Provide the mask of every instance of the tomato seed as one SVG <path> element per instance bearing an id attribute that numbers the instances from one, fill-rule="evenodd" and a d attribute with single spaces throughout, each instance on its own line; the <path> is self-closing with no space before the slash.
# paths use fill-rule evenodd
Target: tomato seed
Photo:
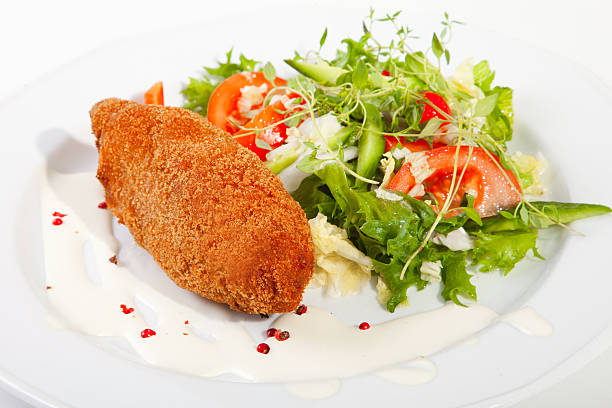
<path id="1" fill-rule="evenodd" d="M 259 345 L 258 343 L 257 350 L 258 352 L 264 354 L 268 354 L 270 350 L 270 346 L 265 343 L 260 343 Z"/>
<path id="2" fill-rule="evenodd" d="M 275 334 L 275 338 L 279 341 L 284 341 L 290 338 L 290 333 L 287 331 L 283 331 L 277 330 Z"/>
<path id="3" fill-rule="evenodd" d="M 141 332 L 141 337 L 143 338 L 147 338 L 156 335 L 156 333 L 154 330 L 150 329 L 147 328 Z"/>
<path id="4" fill-rule="evenodd" d="M 295 313 L 298 315 L 301 315 L 307 312 L 307 306 L 302 304 L 297 308 Z"/>
<path id="5" fill-rule="evenodd" d="M 134 308 L 128 308 L 125 304 L 121 304 L 120 307 L 121 308 L 123 313 L 125 314 L 129 314 L 133 312 L 134 310 Z"/>

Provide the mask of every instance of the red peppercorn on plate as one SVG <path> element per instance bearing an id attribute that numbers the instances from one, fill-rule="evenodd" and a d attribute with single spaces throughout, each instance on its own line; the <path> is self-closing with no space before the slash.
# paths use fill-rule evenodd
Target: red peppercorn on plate
<path id="1" fill-rule="evenodd" d="M 293 56 L 294 44 L 336 43 L 349 36 L 359 38 L 364 11 L 344 11 L 342 23 L 330 12 L 304 8 L 299 10 L 300 19 L 287 19 L 281 9 L 259 15 L 274 24 L 259 24 L 257 32 L 239 36 L 222 21 L 121 40 L 99 49 L 53 73 L 0 106 L 0 125 L 5 135 L 19 135 L 3 146 L 0 164 L 6 196 L 2 202 L 5 254 L 0 279 L 3 335 L 0 339 L 0 376 L 3 386 L 47 407 L 170 406 L 236 406 L 274 404 L 309 406 L 308 398 L 318 398 L 320 406 L 366 405 L 406 401 L 417 407 L 483 407 L 513 403 L 540 390 L 578 368 L 612 342 L 612 300 L 608 294 L 612 279 L 605 257 L 612 217 L 605 215 L 572 223 L 572 230 L 550 228 L 539 234 L 536 250 L 504 277 L 501 271 L 473 274 L 472 281 L 478 288 L 477 303 L 444 290 L 440 282 L 408 289 L 390 308 L 388 299 L 379 304 L 375 278 L 354 296 L 332 298 L 322 289 L 307 289 L 294 311 L 267 316 L 237 312 L 177 286 L 111 213 L 114 208 L 95 177 L 98 156 L 87 112 L 98 101 L 111 96 L 127 100 L 147 92 L 150 105 L 130 104 L 145 117 L 157 118 L 186 103 L 181 93 L 189 77 L 199 78 L 201 65 L 212 66 L 230 47 L 277 67 L 249 86 L 291 86 L 292 69 L 282 61 Z M 550 200 L 612 204 L 612 192 L 586 184 L 596 173 L 603 181 L 612 177 L 606 162 L 611 143 L 596 122 L 581 120 L 586 117 L 607 117 L 612 110 L 612 93 L 587 72 L 558 57 L 494 33 L 485 33 L 469 25 L 454 29 L 449 73 L 465 58 L 487 59 L 514 93 L 514 137 L 509 146 L 512 151 L 541 152 L 548 159 Z M 230 124 L 253 160 L 269 159 L 270 148 L 281 149 L 296 127 L 308 125 L 302 117 L 263 139 L 243 137 L 258 116 L 231 101 L 232 88 L 211 108 L 221 122 L 229 113 L 240 120 Z M 436 150 L 447 155 L 428 159 L 445 163 L 441 172 L 423 178 L 424 193 L 439 200 L 453 168 L 452 154 L 464 150 L 415 141 L 381 136 L 359 149 L 392 154 L 400 142 L 411 152 L 431 157 Z M 457 108 L 435 92 L 417 94 L 415 125 L 422 134 L 428 125 L 434 132 L 451 125 Z M 486 162 L 488 175 L 503 183 L 514 206 L 519 199 L 514 177 L 496 165 L 501 162 L 478 149 L 475 165 Z M 418 174 L 397 164 L 394 195 L 413 190 Z M 478 220 L 491 214 L 501 209 L 482 200 L 455 204 Z M 185 153 L 171 164 L 188 172 L 193 155 L 168 141 L 156 154 L 177 150 Z M 424 37 L 438 28 L 436 16 L 421 16 L 410 20 Z M 309 112 L 308 99 L 287 92 L 292 114 Z M 312 216 L 309 226 L 324 228 L 332 237 L 342 236 L 337 227 Z M 332 88 L 329 71 L 312 73 L 323 90 Z M 235 14 L 232 27 L 246 27 L 256 16 Z M 394 67 L 385 67 L 377 80 L 391 81 L 398 76 Z M 261 110 L 261 122 L 281 114 L 279 109 Z M 262 262 L 279 252 L 269 244 L 260 254 Z M 367 173 L 369 164 L 346 165 L 350 171 Z M 424 212 L 435 213 L 435 203 L 422 202 Z M 265 97 L 248 102 L 260 108 L 268 102 Z M 580 95 L 589 105 L 569 100 L 569 95 Z M 474 178 L 480 169 L 466 166 L 466 174 Z M 356 179 L 355 186 L 367 190 L 367 181 Z M 176 183 L 172 194 L 180 194 L 184 184 Z M 365 101 L 362 113 L 372 112 Z M 304 68 L 297 59 L 289 65 Z M 263 45 L 274 38 L 274 48 Z M 352 84 L 362 80 L 354 73 Z"/>

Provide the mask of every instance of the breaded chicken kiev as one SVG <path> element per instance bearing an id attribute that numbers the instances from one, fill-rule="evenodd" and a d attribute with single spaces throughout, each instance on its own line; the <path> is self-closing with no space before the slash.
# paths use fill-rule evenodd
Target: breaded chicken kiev
<path id="1" fill-rule="evenodd" d="M 149 105 L 116 99 L 106 99 L 94 105 L 90 112 L 93 132 L 99 152 L 98 178 L 104 188 L 107 205 L 120 222 L 128 227 L 137 243 L 147 250 L 167 274 L 177 285 L 214 301 L 226 303 L 233 309 L 249 313 L 275 313 L 295 310 L 312 275 L 315 261 L 313 244 L 307 219 L 299 204 L 292 199 L 279 180 L 253 153 L 233 140 L 230 135 L 211 124 L 198 114 L 179 108 Z"/>

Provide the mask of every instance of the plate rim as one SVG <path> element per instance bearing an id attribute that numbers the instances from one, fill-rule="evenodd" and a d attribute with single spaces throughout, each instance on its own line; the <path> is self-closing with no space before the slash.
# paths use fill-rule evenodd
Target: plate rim
<path id="1" fill-rule="evenodd" d="M 575 353 L 530 384 L 487 399 L 465 405 L 462 407 L 483 407 L 495 402 L 507 404 L 515 403 L 546 389 L 589 363 L 612 345 L 612 322 L 608 321 L 606 327 Z M 149 31 L 127 36 L 103 43 L 71 59 L 12 92 L 0 101 L 0 111 L 4 110 L 11 99 L 22 97 L 70 67 L 90 58 L 100 52 L 126 40 L 132 41 L 144 38 L 153 33 L 163 33 L 187 30 L 211 19 L 204 19 L 200 22 L 177 27 Z M 69 406 L 28 383 L 24 380 L 15 376 L 0 366 L 0 387 L 21 398 L 25 396 L 25 401 L 38 407 L 65 408 Z M 578 69 L 580 77 L 588 80 L 592 83 L 597 85 L 608 100 L 612 101 L 612 88 L 590 69 L 568 58 L 549 50 L 531 45 L 502 33 L 492 31 L 497 35 L 536 49 L 569 65 Z M 472 27 L 482 30 L 491 31 L 474 24 Z"/>

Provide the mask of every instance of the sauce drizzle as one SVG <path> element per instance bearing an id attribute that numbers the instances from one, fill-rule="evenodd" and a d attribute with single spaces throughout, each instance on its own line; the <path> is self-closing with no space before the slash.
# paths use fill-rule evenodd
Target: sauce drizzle
<path id="1" fill-rule="evenodd" d="M 62 319 L 64 327 L 94 336 L 117 336 L 125 338 L 137 354 L 152 365 L 197 376 L 212 377 L 227 373 L 237 374 L 249 381 L 266 382 L 325 382 L 380 370 L 435 353 L 470 337 L 499 319 L 497 313 L 479 304 L 463 307 L 449 303 L 435 310 L 394 319 L 384 323 L 368 325 L 367 331 L 345 323 L 329 312 L 311 305 L 304 314 L 288 313 L 278 316 L 269 326 L 283 328 L 273 333 L 275 338 L 284 332 L 292 340 L 275 342 L 273 352 L 264 358 L 256 351 L 261 340 L 253 337 L 241 323 L 241 319 L 219 319 L 173 299 L 139 278 L 126 267 L 110 263 L 109 258 L 119 253 L 119 245 L 113 233 L 111 212 L 97 210 L 96 203 L 104 199 L 103 192 L 93 173 L 63 174 L 48 171 L 43 185 L 41 210 L 44 217 L 53 212 L 53 208 L 66 208 L 79 234 L 73 234 L 71 230 L 52 227 L 51 223 L 43 223 L 46 281 L 52 283 L 54 289 L 46 292 L 50 304 Z M 117 305 L 134 298 L 143 300 L 155 316 L 154 323 L 148 323 L 141 314 L 132 313 L 129 319 L 117 311 Z M 91 246 L 90 256 L 101 279 L 102 285 L 94 284 L 88 276 L 83 248 L 87 244 Z M 192 335 L 184 335 L 186 323 L 195 329 Z M 199 332 L 211 333 L 208 337 L 200 336 Z M 152 269 L 151 273 L 164 273 Z"/>

